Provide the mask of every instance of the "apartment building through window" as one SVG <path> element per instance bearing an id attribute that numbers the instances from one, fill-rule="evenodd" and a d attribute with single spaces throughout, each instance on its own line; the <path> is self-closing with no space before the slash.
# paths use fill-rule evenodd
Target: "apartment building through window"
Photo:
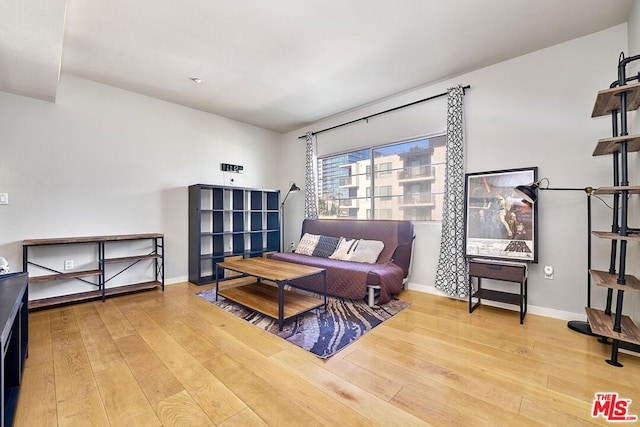
<path id="1" fill-rule="evenodd" d="M 446 135 L 420 138 L 382 146 L 369 147 L 349 152 L 323 156 L 318 159 L 318 194 L 320 218 L 367 219 L 389 219 L 423 221 L 440 221 L 442 217 L 446 153 Z"/>

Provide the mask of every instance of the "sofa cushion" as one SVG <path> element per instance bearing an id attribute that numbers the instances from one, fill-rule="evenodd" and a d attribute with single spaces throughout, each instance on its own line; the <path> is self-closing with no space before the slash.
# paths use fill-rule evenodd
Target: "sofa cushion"
<path id="1" fill-rule="evenodd" d="M 314 254 L 313 253 L 317 245 L 321 235 L 316 235 L 308 233 L 305 233 L 298 244 L 295 250 L 296 253 L 310 256 Z"/>
<path id="2" fill-rule="evenodd" d="M 350 260 L 353 250 L 353 246 L 357 243 L 358 239 L 349 239 L 342 237 L 334 253 L 329 256 L 330 259 L 341 260 L 346 260 L 344 261 Z"/>
<path id="3" fill-rule="evenodd" d="M 384 242 L 376 240 L 371 240 L 359 239 L 353 249 L 351 255 L 349 259 L 351 261 L 368 263 L 372 264 L 376 262 L 380 254 L 384 248 Z"/>
<path id="4" fill-rule="evenodd" d="M 327 258 L 333 254 L 337 247 L 340 239 L 336 237 L 326 236 L 320 236 L 317 245 L 313 251 L 312 256 Z"/>

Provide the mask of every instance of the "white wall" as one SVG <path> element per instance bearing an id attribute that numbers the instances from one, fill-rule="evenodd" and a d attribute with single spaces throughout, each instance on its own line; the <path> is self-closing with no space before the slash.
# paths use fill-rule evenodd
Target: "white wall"
<path id="1" fill-rule="evenodd" d="M 640 2 L 634 1 L 632 5 L 632 9 L 629 16 L 628 23 L 628 36 L 629 50 L 627 53 L 628 56 L 640 55 Z M 632 73 L 640 71 L 640 65 L 636 62 L 635 66 L 631 68 Z"/>
<path id="2" fill-rule="evenodd" d="M 628 22 L 628 41 L 629 47 L 625 54 L 628 56 L 633 56 L 640 55 L 640 1 L 634 1 Z M 626 310 L 638 325 L 640 325 L 640 293 L 634 293 L 626 292 L 625 299 Z M 631 168 L 630 175 L 631 185 L 640 185 L 640 157 L 637 153 L 629 155 Z M 638 220 L 640 211 L 640 199 L 636 196 L 631 198 L 631 218 L 630 223 L 632 227 L 640 227 L 640 220 Z M 640 133 L 640 110 L 629 114 L 628 132 L 631 134 L 636 134 Z M 631 244 L 629 247 L 629 255 L 631 260 L 638 260 L 640 256 L 640 248 L 638 244 Z M 640 61 L 636 61 L 628 66 L 627 77 L 630 77 L 640 72 Z M 632 262 L 628 273 L 640 278 L 640 263 L 636 262 Z"/>
<path id="3" fill-rule="evenodd" d="M 610 185 L 611 166 L 609 158 L 591 157 L 597 139 L 610 136 L 610 122 L 606 119 L 590 119 L 597 91 L 608 87 L 615 78 L 618 54 L 627 48 L 627 25 L 623 24 L 603 31 L 406 93 L 364 108 L 289 133 L 284 136 L 283 152 L 288 154 L 288 175 L 282 179 L 304 182 L 304 142 L 296 138 L 309 130 L 318 130 L 442 92 L 457 84 L 472 85 L 465 98 L 466 154 L 467 172 L 538 166 L 540 177 L 547 177 L 554 187 L 577 187 Z M 586 197 L 584 192 L 548 192 L 539 195 L 539 264 L 531 266 L 529 280 L 529 305 L 575 313 L 583 319 L 586 300 Z M 319 135 L 318 144 L 320 153 L 391 141 L 444 130 L 445 100 L 440 99 Z M 410 281 L 414 287 L 433 286 L 440 241 L 439 224 L 416 224 L 416 240 L 413 268 Z M 286 241 L 296 240 L 303 215 L 303 198 L 299 197 L 287 203 Z M 610 229 L 610 212 L 600 201 L 594 200 L 594 229 Z M 607 268 L 608 246 L 594 243 L 594 268 Z M 548 263 L 555 268 L 555 280 L 543 280 L 542 267 Z M 594 289 L 594 305 L 598 305 L 604 294 Z"/>
<path id="4" fill-rule="evenodd" d="M 21 244 L 23 239 L 90 235 L 156 232 L 165 233 L 166 253 L 166 277 L 169 282 L 187 280 L 187 231 L 188 227 L 187 186 L 196 183 L 224 184 L 219 162 L 245 165 L 240 184 L 250 187 L 275 188 L 279 182 L 278 165 L 279 134 L 224 118 L 63 74 L 56 102 L 52 103 L 0 92 L 0 128 L 2 132 L 0 155 L 0 192 L 9 193 L 10 205 L 0 207 L 0 255 L 7 258 L 13 270 L 21 270 Z"/>

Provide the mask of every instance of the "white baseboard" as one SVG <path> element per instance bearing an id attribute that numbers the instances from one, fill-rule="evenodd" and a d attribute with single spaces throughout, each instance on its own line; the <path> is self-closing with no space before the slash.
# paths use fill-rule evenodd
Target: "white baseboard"
<path id="1" fill-rule="evenodd" d="M 568 321 L 570 320 L 587 321 L 586 313 L 576 313 L 528 304 L 527 307 L 527 314 L 534 314 Z M 406 287 L 408 289 L 440 296 L 457 299 L 437 289 L 432 285 L 422 285 L 409 282 Z M 515 311 L 519 311 L 516 306 L 509 304 L 505 304 L 498 302 L 486 300 L 483 299 L 482 304 Z"/>
<path id="2" fill-rule="evenodd" d="M 629 350 L 622 348 L 620 348 L 619 351 L 620 353 L 624 353 L 632 356 L 639 357 L 640 357 L 640 353 Z"/>
<path id="3" fill-rule="evenodd" d="M 181 283 L 188 282 L 188 276 L 181 276 L 183 277 L 179 277 L 167 278 L 165 281 L 165 285 L 169 285 Z"/>

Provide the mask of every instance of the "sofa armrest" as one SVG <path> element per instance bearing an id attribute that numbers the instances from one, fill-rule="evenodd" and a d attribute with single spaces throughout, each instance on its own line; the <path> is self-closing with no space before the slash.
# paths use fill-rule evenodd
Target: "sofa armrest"
<path id="1" fill-rule="evenodd" d="M 393 253 L 391 261 L 402 269 L 404 274 L 404 279 L 408 276 L 410 268 L 412 256 L 413 248 L 413 244 L 416 236 L 413 236 L 410 241 L 402 244 L 399 244 Z"/>

